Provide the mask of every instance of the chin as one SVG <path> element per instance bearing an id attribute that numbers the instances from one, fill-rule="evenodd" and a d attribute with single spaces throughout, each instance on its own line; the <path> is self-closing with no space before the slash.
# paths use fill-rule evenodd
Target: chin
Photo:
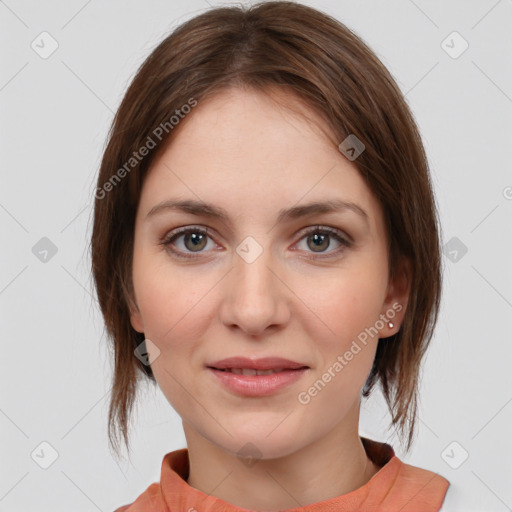
<path id="1" fill-rule="evenodd" d="M 272 429 L 267 429 L 263 430 L 259 433 L 255 433 L 253 428 L 251 432 L 244 435 L 243 431 L 238 430 L 235 438 L 230 438 L 227 444 L 222 443 L 221 447 L 242 459 L 247 459 L 251 461 L 274 459 L 285 457 L 295 452 L 300 448 L 296 434 L 288 429 L 278 433 L 277 429 L 269 435 Z"/>

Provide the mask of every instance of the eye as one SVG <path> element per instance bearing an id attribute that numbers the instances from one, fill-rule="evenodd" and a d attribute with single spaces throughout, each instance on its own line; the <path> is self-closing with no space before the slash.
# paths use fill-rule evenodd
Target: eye
<path id="1" fill-rule="evenodd" d="M 209 237 L 207 229 L 191 226 L 189 227 L 181 228 L 172 232 L 162 240 L 161 244 L 167 247 L 175 254 L 179 257 L 188 258 L 192 258 L 196 256 L 191 256 L 185 253 L 189 252 L 194 253 L 200 253 L 207 245 L 207 240 Z M 175 241 L 183 237 L 182 241 L 185 249 L 177 249 L 173 248 Z"/>
<path id="2" fill-rule="evenodd" d="M 329 247 L 331 247 L 331 239 L 334 238 L 339 245 L 338 249 L 327 252 L 327 257 L 330 257 L 339 253 L 352 245 L 351 241 L 349 239 L 342 236 L 342 232 L 334 228 L 317 226 L 314 228 L 309 230 L 303 234 L 301 241 L 305 239 L 306 243 L 306 251 L 310 250 L 314 253 L 320 254 L 324 254 Z M 319 257 L 305 256 L 309 259 L 314 259 Z M 321 258 L 325 256 L 320 256 Z"/>
<path id="3" fill-rule="evenodd" d="M 334 228 L 317 226 L 303 233 L 299 241 L 306 240 L 306 249 L 303 251 L 319 254 L 326 253 L 326 256 L 304 256 L 308 259 L 316 259 L 336 255 L 352 245 L 350 237 L 344 237 L 341 231 Z M 208 245 L 209 231 L 201 227 L 193 226 L 180 228 L 170 233 L 159 243 L 169 248 L 172 253 L 181 258 L 194 258 L 199 256 Z M 326 252 L 330 245 L 333 237 L 339 245 L 337 250 Z M 178 239 L 182 242 L 182 247 L 176 249 Z M 199 253 L 197 256 L 192 253 Z"/>

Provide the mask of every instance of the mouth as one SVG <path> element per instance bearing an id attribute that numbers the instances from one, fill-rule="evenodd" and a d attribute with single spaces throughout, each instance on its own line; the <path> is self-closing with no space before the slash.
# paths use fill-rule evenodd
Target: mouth
<path id="1" fill-rule="evenodd" d="M 288 370 L 293 370 L 309 368 L 307 364 L 280 357 L 265 357 L 256 359 L 247 357 L 235 356 L 207 363 L 206 367 L 221 371 L 227 371 L 240 374 L 251 375 L 257 375 L 258 373 L 248 373 L 252 371 L 277 373 Z M 267 375 L 270 373 L 260 373 L 262 375 Z"/>
<path id="2" fill-rule="evenodd" d="M 271 369 L 259 370 L 251 368 L 218 368 L 209 366 L 210 369 L 228 373 L 236 374 L 241 375 L 251 376 L 270 375 L 283 372 L 291 372 L 306 369 L 310 367 L 304 366 L 297 368 L 283 368 Z"/>
<path id="3" fill-rule="evenodd" d="M 275 394 L 295 383 L 309 373 L 310 367 L 304 364 L 281 358 L 272 357 L 257 359 L 251 359 L 239 357 L 234 357 L 206 365 L 206 369 L 215 377 L 215 381 L 219 383 L 228 391 L 237 395 L 247 397 L 261 397 Z"/>

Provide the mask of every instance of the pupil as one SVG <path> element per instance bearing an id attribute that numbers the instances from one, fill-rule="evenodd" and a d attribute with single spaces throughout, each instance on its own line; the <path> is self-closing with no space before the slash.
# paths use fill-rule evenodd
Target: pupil
<path id="1" fill-rule="evenodd" d="M 205 237 L 201 234 L 197 234 L 191 233 L 193 234 L 189 234 L 186 238 L 192 241 L 193 245 L 193 248 L 198 249 L 196 248 L 202 249 L 204 246 Z M 203 243 L 202 247 L 200 244 L 203 242 Z"/>
<path id="2" fill-rule="evenodd" d="M 319 234 L 315 234 L 311 236 L 313 237 L 314 243 L 313 249 L 319 249 L 317 248 L 323 249 L 327 248 L 329 245 L 329 243 L 325 244 L 325 242 L 327 239 L 327 235 Z M 319 242 L 319 244 L 316 243 Z"/>

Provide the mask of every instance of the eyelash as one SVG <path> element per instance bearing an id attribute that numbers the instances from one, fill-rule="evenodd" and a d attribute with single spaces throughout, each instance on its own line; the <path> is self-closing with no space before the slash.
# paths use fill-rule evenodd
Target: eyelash
<path id="1" fill-rule="evenodd" d="M 326 258 L 331 258 L 339 253 L 352 246 L 352 242 L 341 236 L 339 230 L 326 226 L 317 226 L 304 233 L 303 233 L 299 241 L 313 234 L 324 234 L 332 236 L 341 243 L 341 247 L 331 252 L 327 253 L 327 255 L 321 256 L 322 253 L 316 253 L 320 256 L 305 256 L 306 259 L 311 259 L 316 260 Z M 163 245 L 179 258 L 188 259 L 199 258 L 202 252 L 199 252 L 195 255 L 185 254 L 172 248 L 172 244 L 180 235 L 191 233 L 199 234 L 205 236 L 209 236 L 209 230 L 201 227 L 189 226 L 190 227 L 180 228 L 172 232 L 165 236 L 163 240 L 160 241 L 160 245 Z"/>

